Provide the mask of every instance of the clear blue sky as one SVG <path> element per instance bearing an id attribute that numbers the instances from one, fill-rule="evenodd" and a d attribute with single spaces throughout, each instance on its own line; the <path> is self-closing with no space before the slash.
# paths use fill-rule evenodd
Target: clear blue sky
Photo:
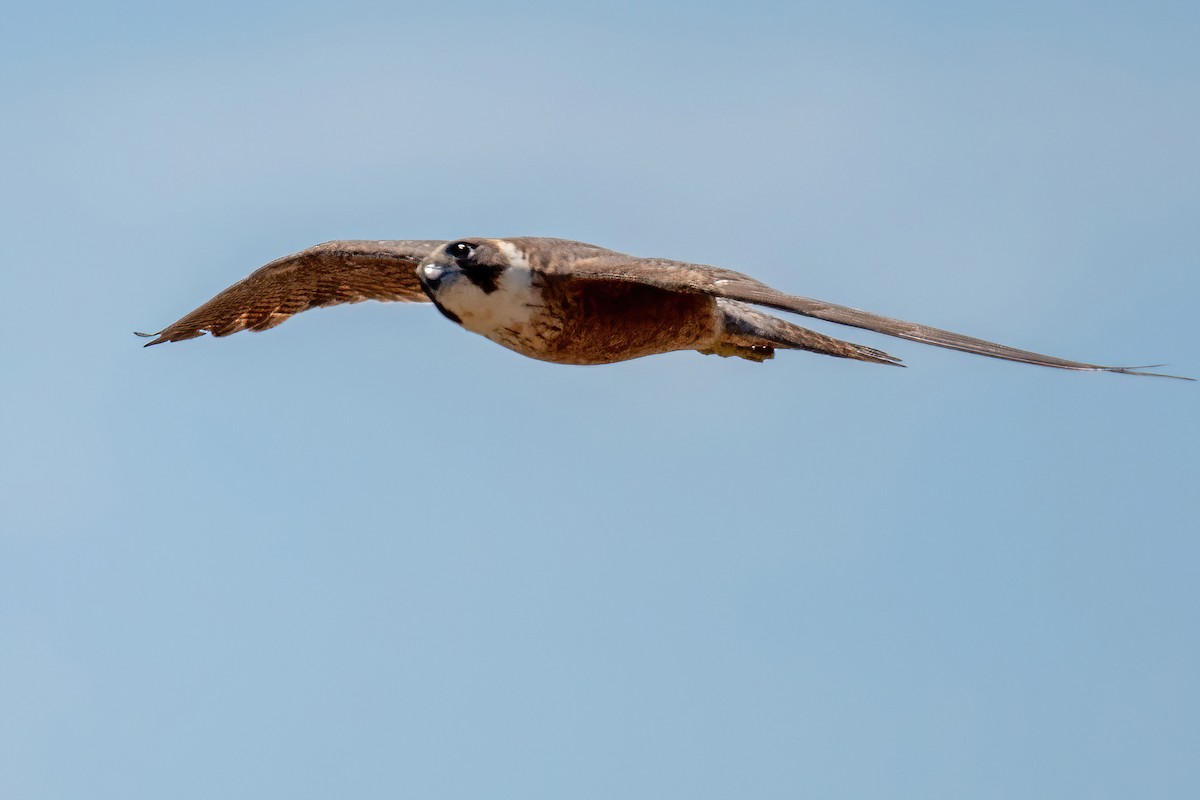
<path id="1" fill-rule="evenodd" d="M 14 800 L 250 798 L 1194 798 L 1200 790 L 1200 386 L 1024 367 L 823 326 L 906 359 L 907 371 L 786 352 L 765 365 L 679 353 L 609 367 L 569 368 L 529 361 L 452 326 L 428 307 L 370 304 L 307 313 L 270 332 L 142 350 L 130 330 L 156 330 L 266 261 L 327 239 L 547 235 L 743 269 L 781 288 L 1071 358 L 1122 364 L 1159 363 L 1200 378 L 1200 13 L 1194 3 L 1008 3 L 462 4 L 10 3 L 0 10 L 3 441 L 0 445 L 0 796 Z"/>

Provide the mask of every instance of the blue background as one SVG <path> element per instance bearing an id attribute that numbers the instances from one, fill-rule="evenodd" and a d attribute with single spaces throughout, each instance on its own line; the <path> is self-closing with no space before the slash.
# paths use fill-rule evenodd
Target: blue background
<path id="1" fill-rule="evenodd" d="M 820 329 L 903 356 L 907 371 L 788 352 L 763 365 L 682 353 L 591 369 L 527 360 L 450 325 L 430 308 L 372 303 L 305 314 L 272 331 L 142 350 L 130 330 L 157 330 L 264 262 L 326 239 L 549 235 L 745 270 L 779 288 L 1071 358 L 1122 364 L 1169 362 L 1172 371 L 1199 377 L 1200 15 L 1194 3 L 748 3 L 507 4 L 9 3 L 0 13 L 3 436 L 0 465 L 0 796 L 7 798 L 1195 797 L 1200 785 L 1199 388 L 1182 382 L 1063 372 L 997 362 L 825 325 Z"/>

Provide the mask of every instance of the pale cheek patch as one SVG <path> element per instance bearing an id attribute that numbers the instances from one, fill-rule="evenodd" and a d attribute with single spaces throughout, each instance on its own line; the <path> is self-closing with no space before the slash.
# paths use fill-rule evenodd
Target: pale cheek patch
<path id="1" fill-rule="evenodd" d="M 453 279 L 442 283 L 438 292 L 438 300 L 449 309 L 465 320 L 477 316 L 481 308 L 485 305 L 486 297 L 479 287 L 466 280 Z"/>
<path id="2" fill-rule="evenodd" d="M 495 243 L 497 247 L 505 256 L 508 260 L 510 269 L 525 270 L 529 269 L 528 262 L 523 252 L 511 243 L 503 240 L 496 240 Z"/>

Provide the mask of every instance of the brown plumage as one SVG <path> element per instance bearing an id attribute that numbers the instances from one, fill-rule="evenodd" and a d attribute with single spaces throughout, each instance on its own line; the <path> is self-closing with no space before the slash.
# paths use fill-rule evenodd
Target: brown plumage
<path id="1" fill-rule="evenodd" d="M 898 365 L 899 360 L 879 350 L 825 336 L 752 308 L 754 304 L 972 354 L 1061 369 L 1177 377 L 1139 371 L 1142 367 L 1114 367 L 1062 359 L 817 300 L 784 294 L 744 274 L 725 269 L 656 258 L 636 258 L 589 244 L 551 238 L 519 237 L 507 239 L 471 239 L 442 243 L 434 241 L 338 241 L 325 243 L 268 264 L 163 330 L 148 345 L 189 339 L 207 332 L 219 337 L 244 329 L 265 330 L 308 308 L 367 300 L 424 302 L 430 299 L 450 320 L 527 356 L 557 363 L 598 364 L 684 349 L 761 361 L 771 357 L 776 349 L 798 349 L 876 363 Z"/>
<path id="2" fill-rule="evenodd" d="M 442 243 L 438 241 L 331 241 L 273 261 L 231 286 L 179 320 L 156 334 L 137 334 L 144 337 L 155 337 L 147 346 L 199 337 L 206 332 L 218 337 L 244 330 L 262 331 L 278 325 L 294 314 L 318 307 L 369 300 L 413 302 L 429 302 L 414 272 L 420 260 Z"/>

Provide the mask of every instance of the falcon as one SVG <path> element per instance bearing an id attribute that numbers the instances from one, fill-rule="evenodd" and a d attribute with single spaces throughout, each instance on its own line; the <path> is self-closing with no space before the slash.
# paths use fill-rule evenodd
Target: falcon
<path id="1" fill-rule="evenodd" d="M 1180 378 L 1141 370 L 1149 368 L 1104 366 L 1044 355 L 822 301 L 783 293 L 739 271 L 664 259 L 634 257 L 594 245 L 555 238 L 464 238 L 451 241 L 331 241 L 269 263 L 156 334 L 137 333 L 152 340 L 146 346 L 191 339 L 209 333 L 219 338 L 242 330 L 267 331 L 295 314 L 314 308 L 369 300 L 432 303 L 448 320 L 523 355 L 552 363 L 586 365 L 611 363 L 684 349 L 759 362 L 772 358 L 777 349 L 799 350 L 881 364 L 903 366 L 897 358 L 877 349 L 836 339 L 763 312 L 763 307 L 983 356 L 1060 369 Z"/>

